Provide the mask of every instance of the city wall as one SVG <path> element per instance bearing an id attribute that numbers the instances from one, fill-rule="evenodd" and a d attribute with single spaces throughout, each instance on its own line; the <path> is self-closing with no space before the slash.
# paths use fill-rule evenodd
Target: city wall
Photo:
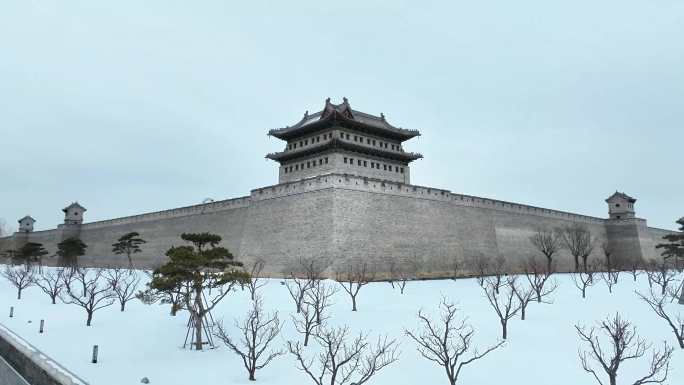
<path id="1" fill-rule="evenodd" d="M 165 261 L 164 253 L 170 246 L 183 244 L 178 235 L 184 232 L 212 232 L 223 236 L 223 244 L 248 265 L 257 259 L 266 260 L 266 273 L 277 277 L 291 270 L 299 258 L 315 258 L 328 267 L 327 274 L 331 274 L 349 259 L 365 261 L 386 271 L 391 261 L 418 260 L 425 276 L 443 276 L 452 272 L 454 262 L 459 263 L 463 274 L 469 274 L 463 263 L 471 258 L 502 257 L 514 268 L 531 256 L 538 254 L 528 239 L 539 228 L 555 228 L 581 222 L 591 231 L 595 244 L 591 258 L 603 258 L 601 245 L 606 242 L 618 257 L 631 260 L 656 257 L 659 253 L 654 248 L 662 236 L 670 231 L 647 227 L 643 219 L 609 220 L 508 202 L 452 193 L 444 190 L 342 174 L 326 174 L 302 180 L 253 190 L 250 196 L 146 214 L 83 224 L 79 227 L 80 237 L 88 246 L 87 254 L 80 259 L 82 264 L 96 266 L 126 265 L 126 257 L 111 254 L 111 244 L 128 231 L 137 231 L 148 243 L 143 246 L 143 252 L 134 255 L 136 268 L 154 268 Z M 41 242 L 52 254 L 63 237 L 62 229 L 20 234 L 0 240 L 0 248 L 6 249 L 26 241 Z M 572 257 L 564 250 L 556 256 L 559 269 L 570 270 Z"/>

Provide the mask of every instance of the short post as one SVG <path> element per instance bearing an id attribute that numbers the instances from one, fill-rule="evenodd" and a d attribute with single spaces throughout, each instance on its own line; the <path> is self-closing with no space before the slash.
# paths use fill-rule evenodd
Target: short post
<path id="1" fill-rule="evenodd" d="M 42 319 L 40 320 L 40 324 L 39 333 L 41 333 L 42 334 L 44 330 L 44 320 Z"/>
<path id="2" fill-rule="evenodd" d="M 13 316 L 13 311 L 14 309 L 12 305 L 10 308 L 10 310 L 9 317 L 12 318 Z"/>
<path id="3" fill-rule="evenodd" d="M 98 357 L 98 345 L 94 345 L 93 347 L 92 356 L 92 363 L 97 363 Z"/>

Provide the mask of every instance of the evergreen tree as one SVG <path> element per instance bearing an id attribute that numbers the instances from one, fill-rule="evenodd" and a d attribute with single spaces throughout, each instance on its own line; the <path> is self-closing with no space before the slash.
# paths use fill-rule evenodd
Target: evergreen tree
<path id="1" fill-rule="evenodd" d="M 59 258 L 58 265 L 60 266 L 74 268 L 78 267 L 78 257 L 79 257 L 85 254 L 85 249 L 88 247 L 80 239 L 76 238 L 68 238 L 58 244 L 58 249 L 57 254 Z"/>
<path id="2" fill-rule="evenodd" d="M 684 262 L 684 216 L 675 222 L 680 225 L 680 232 L 666 235 L 662 238 L 669 242 L 656 245 L 656 249 L 664 249 L 661 254 L 665 260 L 672 260 L 676 269 L 680 272 L 683 267 L 682 262 Z"/>
<path id="3" fill-rule="evenodd" d="M 206 315 L 228 294 L 236 283 L 247 284 L 249 280 L 249 274 L 239 268 L 243 263 L 234 260 L 233 256 L 228 249 L 218 246 L 221 240 L 220 236 L 208 233 L 183 233 L 180 238 L 193 245 L 171 247 L 166 253 L 169 261 L 154 271 L 152 280 L 149 284 L 150 288 L 158 292 L 166 294 L 176 293 L 179 287 L 183 289 L 183 308 L 190 312 L 193 331 L 193 342 L 196 350 L 202 350 L 204 323 Z M 205 289 L 213 289 L 220 288 L 219 293 L 208 299 L 204 296 Z M 230 285 L 226 289 L 223 285 Z"/>
<path id="4" fill-rule="evenodd" d="M 112 244 L 112 251 L 118 255 L 125 254 L 128 259 L 129 269 L 133 269 L 133 264 L 131 256 L 133 254 L 141 252 L 140 244 L 141 245 L 147 242 L 144 239 L 140 238 L 140 234 L 136 232 L 129 232 L 118 239 L 116 243 Z"/>
<path id="5" fill-rule="evenodd" d="M 48 254 L 48 252 L 41 243 L 28 242 L 19 249 L 17 254 L 19 259 L 25 264 L 27 269 L 30 269 L 32 263 L 38 262 L 39 267 L 39 271 L 42 272 L 42 257 Z"/>

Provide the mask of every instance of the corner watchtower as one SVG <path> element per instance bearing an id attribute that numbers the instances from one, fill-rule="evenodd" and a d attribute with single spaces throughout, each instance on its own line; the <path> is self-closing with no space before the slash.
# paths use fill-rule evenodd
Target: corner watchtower
<path id="1" fill-rule="evenodd" d="M 609 219 L 620 219 L 635 218 L 635 213 L 634 204 L 636 201 L 636 199 L 631 197 L 624 193 L 617 191 L 605 200 L 608 204 L 609 208 Z"/>
<path id="2" fill-rule="evenodd" d="M 270 130 L 268 134 L 286 142 L 284 151 L 271 153 L 265 157 L 279 163 L 279 183 L 286 183 L 329 173 L 348 174 L 409 184 L 410 180 L 409 163 L 422 157 L 420 153 L 405 152 L 402 143 L 420 135 L 419 131 L 396 127 L 387 122 L 384 113 L 377 116 L 352 109 L 346 97 L 341 104 L 333 104 L 328 97 L 322 110 L 312 114 L 306 112 L 301 120 L 292 126 Z"/>
<path id="3" fill-rule="evenodd" d="M 18 220 L 19 225 L 19 229 L 18 232 L 23 233 L 28 233 L 33 232 L 34 228 L 34 223 L 37 221 L 30 216 L 28 215 Z"/>
<path id="4" fill-rule="evenodd" d="M 65 213 L 64 225 L 78 225 L 82 224 L 83 220 L 83 214 L 87 210 L 77 202 L 75 202 L 61 210 Z"/>

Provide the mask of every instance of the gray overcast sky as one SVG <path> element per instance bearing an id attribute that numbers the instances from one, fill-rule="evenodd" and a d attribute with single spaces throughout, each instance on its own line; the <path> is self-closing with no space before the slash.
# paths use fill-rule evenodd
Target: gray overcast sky
<path id="1" fill-rule="evenodd" d="M 354 109 L 376 114 L 383 112 L 394 125 L 421 130 L 422 136 L 407 143 L 406 150 L 421 152 L 426 157 L 412 166 L 412 183 L 602 217 L 608 215 L 604 199 L 618 188 L 637 198 L 637 214 L 656 227 L 675 228 L 674 220 L 684 215 L 684 184 L 681 171 L 681 152 L 684 135 L 684 4 L 681 0 L 469 1 L 192 1 L 112 1 L 4 0 L 0 6 L 0 137 L 3 158 L 0 170 L 0 215 L 16 227 L 16 219 L 31 213 L 38 229 L 52 228 L 63 221 L 62 208 L 75 199 L 88 208 L 87 222 L 198 203 L 205 198 L 223 199 L 247 195 L 251 189 L 277 183 L 277 164 L 263 159 L 266 153 L 283 149 L 283 143 L 266 136 L 266 130 L 296 123 L 305 111 L 319 111 L 327 96 L 337 103 L 346 95 Z"/>

